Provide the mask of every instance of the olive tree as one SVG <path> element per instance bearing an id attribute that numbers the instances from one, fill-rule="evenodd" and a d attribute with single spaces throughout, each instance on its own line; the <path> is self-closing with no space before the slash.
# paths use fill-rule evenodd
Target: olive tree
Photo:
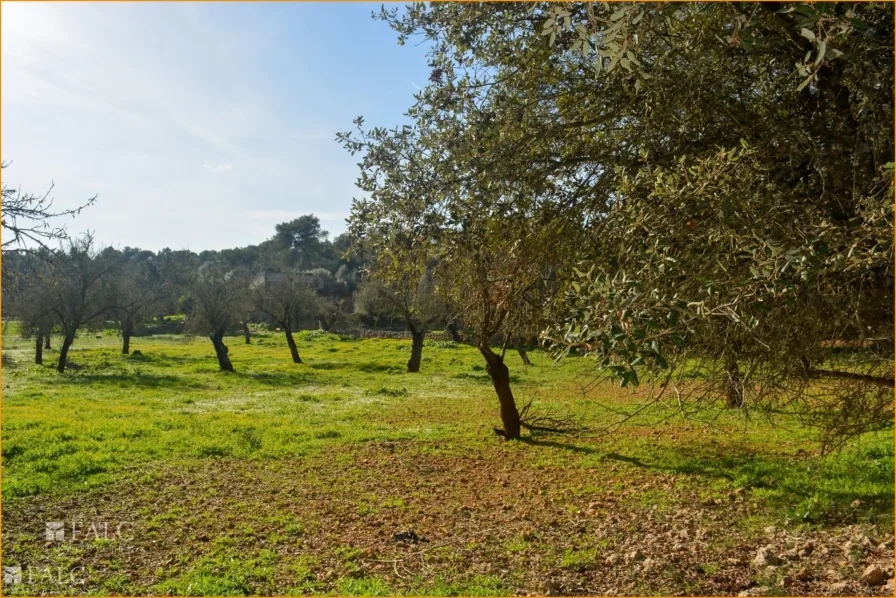
<path id="1" fill-rule="evenodd" d="M 304 275 L 297 271 L 289 271 L 284 274 L 281 280 L 255 282 L 251 297 L 253 306 L 275 322 L 283 329 L 293 362 L 297 364 L 302 363 L 293 335 L 303 321 L 308 319 L 316 313 L 318 297 Z"/>
<path id="2" fill-rule="evenodd" d="M 173 282 L 165 277 L 156 263 L 150 262 L 127 262 L 122 264 L 119 274 L 111 284 L 115 307 L 113 313 L 118 321 L 122 339 L 121 354 L 129 354 L 131 338 L 136 330 L 147 321 L 156 315 L 161 306 L 171 297 L 175 289 Z"/>
<path id="3" fill-rule="evenodd" d="M 228 355 L 229 351 L 223 339 L 227 331 L 241 322 L 241 317 L 247 312 L 250 299 L 250 278 L 247 272 L 239 269 L 231 270 L 218 263 L 209 262 L 203 265 L 189 288 L 192 304 L 192 309 L 188 317 L 188 326 L 191 333 L 207 333 L 213 345 L 220 370 L 232 372 L 234 368 Z"/>
<path id="4" fill-rule="evenodd" d="M 373 274 L 360 288 L 355 297 L 355 311 L 372 315 L 394 317 L 403 320 L 412 336 L 412 351 L 406 367 L 409 373 L 416 373 L 420 371 L 425 335 L 436 322 L 446 317 L 446 305 L 438 293 L 432 264 L 416 268 L 409 268 L 406 262 L 402 266 L 402 272 L 390 277 L 384 273 L 388 267 L 384 262 L 380 270 L 372 270 Z M 375 276 L 383 276 L 383 281 Z"/>
<path id="5" fill-rule="evenodd" d="M 110 291 L 110 286 L 118 267 L 115 262 L 99 254 L 95 249 L 92 235 L 88 233 L 74 239 L 69 239 L 64 246 L 52 255 L 49 271 L 49 308 L 63 336 L 57 367 L 58 372 L 63 373 L 66 367 L 68 353 L 80 329 L 98 322 L 102 316 L 109 314 L 115 307 L 114 295 Z"/>
<path id="6" fill-rule="evenodd" d="M 442 299 L 457 309 L 484 361 L 498 399 L 503 429 L 498 432 L 507 439 L 519 439 L 522 423 L 510 383 L 510 373 L 505 361 L 507 343 L 496 350 L 492 342 L 497 338 L 511 339 L 522 323 L 522 313 L 533 318 L 543 306 L 551 262 L 561 246 L 575 239 L 575 231 L 566 228 L 568 212 L 554 208 L 553 190 L 547 185 L 539 195 L 512 184 L 499 184 L 486 169 L 462 157 L 475 155 L 478 139 L 463 127 L 452 127 L 435 119 L 432 125 L 389 130 L 380 128 L 364 131 L 362 119 L 357 119 L 358 133 L 340 135 L 348 151 L 363 153 L 359 185 L 370 197 L 354 202 L 349 228 L 359 246 L 373 252 L 378 262 L 386 264 L 378 276 L 394 284 L 409 280 L 430 255 L 438 255 L 433 270 Z M 457 159 L 444 160 L 447 146 Z"/>
<path id="7" fill-rule="evenodd" d="M 43 363 L 43 348 L 49 348 L 50 336 L 56 324 L 56 317 L 52 309 L 53 305 L 53 296 L 49 264 L 43 262 L 40 267 L 31 273 L 24 288 L 20 288 L 12 297 L 12 305 L 7 307 L 18 317 L 22 337 L 35 340 L 35 351 L 34 362 L 39 365 Z"/>
<path id="8" fill-rule="evenodd" d="M 656 4 L 634 3 L 436 3 L 380 12 L 403 41 L 417 35 L 430 41 L 431 80 L 409 112 L 415 124 L 404 129 L 370 131 L 376 146 L 354 146 L 367 152 L 361 182 L 374 204 L 402 204 L 401 210 L 370 211 L 387 226 L 411 222 L 425 231 L 501 218 L 510 204 L 507 244 L 527 242 L 527 229 L 513 226 L 517 198 L 538 198 L 540 219 L 527 214 L 534 226 L 558 227 L 578 242 L 546 248 L 536 259 L 567 290 L 549 311 L 554 324 L 546 333 L 560 354 L 571 347 L 594 355 L 600 367 L 628 385 L 638 384 L 644 373 L 670 375 L 701 359 L 709 384 L 681 386 L 679 397 L 723 397 L 731 407 L 761 407 L 771 413 L 787 404 L 832 430 L 854 432 L 891 423 L 892 321 L 893 7 L 882 3 L 732 3 Z M 840 369 L 830 366 L 837 345 L 871 339 L 883 339 L 884 350 Z M 493 235 L 476 239 L 490 249 Z"/>

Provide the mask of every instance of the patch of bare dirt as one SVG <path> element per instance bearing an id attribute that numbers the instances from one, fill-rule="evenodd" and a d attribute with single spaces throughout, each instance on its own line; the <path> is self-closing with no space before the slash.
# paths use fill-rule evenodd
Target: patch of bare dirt
<path id="1" fill-rule="evenodd" d="M 394 591 L 413 591 L 429 580 L 460 581 L 486 575 L 497 579 L 518 595 L 739 595 L 893 595 L 893 534 L 878 537 L 869 527 L 849 525 L 819 530 L 769 528 L 756 531 L 743 523 L 763 514 L 763 508 L 746 493 L 732 493 L 724 500 L 700 501 L 697 487 L 675 475 L 612 465 L 599 469 L 542 466 L 526 452 L 496 445 L 487 452 L 468 455 L 448 454 L 403 443 L 378 443 L 306 459 L 269 461 L 208 460 L 152 466 L 152 480 L 142 474 L 96 491 L 68 497 L 39 496 L 3 504 L 3 564 L 60 560 L 88 571 L 83 582 L 66 593 L 98 592 L 111 575 L 127 578 L 129 593 L 151 593 L 155 584 L 188 572 L 197 560 L 228 547 L 250 557 L 267 548 L 280 557 L 274 577 L 257 581 L 256 595 L 283 593 L 298 585 L 292 562 L 313 555 L 312 580 L 316 591 L 334 591 L 340 578 L 374 576 L 386 581 Z M 46 540 L 47 521 L 77 522 L 83 535 L 63 541 Z M 97 541 L 90 533 L 90 522 L 106 522 L 110 541 Z M 125 522 L 123 535 L 115 536 L 119 523 Z"/>

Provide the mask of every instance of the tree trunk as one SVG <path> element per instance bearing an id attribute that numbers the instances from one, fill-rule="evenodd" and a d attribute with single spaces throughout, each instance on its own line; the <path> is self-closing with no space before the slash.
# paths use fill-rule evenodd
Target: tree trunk
<path id="1" fill-rule="evenodd" d="M 503 425 L 503 435 L 508 440 L 520 438 L 520 418 L 510 386 L 509 371 L 501 356 L 494 353 L 491 348 L 486 345 L 478 347 L 487 364 L 486 370 L 492 381 L 499 401 L 501 417 Z"/>
<path id="2" fill-rule="evenodd" d="M 447 330 L 451 336 L 453 341 L 459 343 L 463 341 L 454 323 L 450 323 L 447 327 Z"/>
<path id="3" fill-rule="evenodd" d="M 251 339 L 250 330 L 247 322 L 243 322 L 243 332 L 245 340 L 245 344 L 251 344 Z"/>
<path id="4" fill-rule="evenodd" d="M 532 364 L 524 347 L 522 342 L 518 340 L 515 343 L 515 347 L 525 366 L 531 366 Z"/>
<path id="5" fill-rule="evenodd" d="M 212 341 L 215 349 L 219 365 L 221 371 L 226 371 L 233 372 L 234 370 L 231 362 L 228 356 L 228 349 L 223 342 L 224 330 L 219 330 L 210 335 Z"/>
<path id="6" fill-rule="evenodd" d="M 124 329 L 126 330 L 122 330 L 122 348 L 121 352 L 126 355 L 129 354 L 129 347 L 131 335 L 132 334 L 130 330 Z"/>
<path id="7" fill-rule="evenodd" d="M 300 364 L 302 363 L 297 347 L 292 334 L 291 328 L 288 326 L 284 326 L 285 335 L 287 340 L 288 345 L 292 356 L 293 363 Z"/>
<path id="8" fill-rule="evenodd" d="M 324 331 L 329 332 L 332 325 L 335 320 L 335 317 L 332 322 L 331 320 L 325 317 L 320 317 L 319 321 L 319 325 L 320 329 Z"/>
<path id="9" fill-rule="evenodd" d="M 74 338 L 74 334 L 65 334 L 60 351 L 57 369 L 58 373 L 64 373 L 67 362 L 67 354 L 71 345 L 72 345 Z"/>
<path id="10" fill-rule="evenodd" d="M 729 408 L 739 408 L 743 406 L 744 402 L 742 379 L 735 355 L 727 355 L 725 359 L 726 379 L 726 406 Z"/>
<path id="11" fill-rule="evenodd" d="M 43 339 L 41 335 L 36 335 L 35 352 L 35 364 L 42 365 L 43 349 Z"/>
<path id="12" fill-rule="evenodd" d="M 45 343 L 44 345 L 44 349 L 50 350 L 52 349 L 51 344 L 51 335 L 52 334 L 48 333 L 44 335 L 44 339 Z"/>
<path id="13" fill-rule="evenodd" d="M 415 373 L 419 372 L 421 363 L 424 337 L 425 333 L 423 330 L 419 330 L 419 331 L 412 326 L 410 326 L 412 337 L 412 351 L 411 356 L 407 364 L 407 372 L 411 373 Z"/>

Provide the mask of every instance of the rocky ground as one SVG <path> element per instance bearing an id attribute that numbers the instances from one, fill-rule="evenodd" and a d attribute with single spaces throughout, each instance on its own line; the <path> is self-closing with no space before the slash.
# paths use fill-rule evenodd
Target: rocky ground
<path id="1" fill-rule="evenodd" d="M 486 454 L 464 455 L 388 441 L 303 460 L 254 461 L 225 459 L 159 464 L 108 487 L 66 498 L 38 497 L 18 499 L 3 505 L 3 564 L 76 568 L 78 581 L 60 589 L 65 593 L 191 594 L 398 593 L 556 595 L 893 595 L 893 533 L 850 521 L 824 527 L 778 524 L 755 499 L 754 490 L 735 489 L 719 498 L 704 498 L 697 481 L 608 460 L 601 467 L 541 466 L 532 454 L 496 442 Z M 82 537 L 50 542 L 45 540 L 45 521 L 128 522 L 126 537 L 97 538 L 82 524 Z M 53 593 L 47 582 L 6 588 L 6 593 Z"/>

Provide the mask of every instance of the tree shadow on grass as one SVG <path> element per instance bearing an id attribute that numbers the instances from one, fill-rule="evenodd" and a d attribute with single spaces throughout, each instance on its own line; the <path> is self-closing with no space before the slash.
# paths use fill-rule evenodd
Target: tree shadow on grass
<path id="1" fill-rule="evenodd" d="M 605 459 L 621 462 L 649 470 L 727 480 L 733 486 L 762 491 L 771 506 L 781 509 L 788 518 L 817 523 L 829 524 L 860 519 L 886 521 L 892 520 L 894 504 L 892 486 L 893 468 L 878 468 L 872 472 L 869 467 L 860 472 L 856 466 L 837 457 L 798 460 L 794 457 L 783 457 L 749 453 L 726 455 L 702 453 L 696 450 L 670 449 L 661 456 L 646 458 L 612 452 L 604 454 Z M 865 507 L 860 511 L 851 505 L 857 500 L 861 500 Z"/>
<path id="2" fill-rule="evenodd" d="M 860 455 L 835 455 L 830 457 L 798 460 L 794 457 L 765 455 L 753 452 L 723 454 L 679 447 L 670 447 L 653 457 L 602 451 L 598 448 L 528 436 L 520 439 L 522 443 L 560 449 L 587 455 L 602 455 L 603 460 L 620 462 L 647 470 L 727 480 L 731 485 L 760 491 L 767 504 L 792 520 L 827 525 L 864 520 L 889 524 L 892 520 L 894 507 L 892 454 L 885 449 L 868 451 Z M 862 501 L 860 509 L 854 506 L 857 500 Z M 721 447 L 712 447 L 717 452 Z"/>
<path id="3" fill-rule="evenodd" d="M 283 371 L 267 372 L 245 371 L 237 371 L 231 375 L 265 385 L 275 387 L 291 388 L 297 385 L 307 385 L 312 384 L 316 386 L 335 384 L 333 381 L 322 379 L 307 370 L 298 370 L 290 372 Z"/>
<path id="4" fill-rule="evenodd" d="M 154 353 L 145 353 L 141 351 L 141 353 L 133 353 L 127 357 L 128 362 L 136 365 L 140 365 L 144 364 L 156 367 L 168 367 L 190 365 L 208 362 L 210 360 L 206 357 L 199 358 L 194 356 L 185 356 Z"/>
<path id="5" fill-rule="evenodd" d="M 112 386 L 122 388 L 136 387 L 141 388 L 192 389 L 204 388 L 204 385 L 181 376 L 126 372 L 114 372 L 110 373 L 68 373 L 49 379 L 48 383 L 58 386 Z"/>
<path id="6" fill-rule="evenodd" d="M 539 434 L 532 433 L 533 435 L 521 437 L 519 441 L 526 444 L 553 448 L 557 448 L 583 454 L 599 454 L 602 452 L 598 449 L 593 447 L 577 445 L 548 440 L 543 440 L 538 438 Z"/>

